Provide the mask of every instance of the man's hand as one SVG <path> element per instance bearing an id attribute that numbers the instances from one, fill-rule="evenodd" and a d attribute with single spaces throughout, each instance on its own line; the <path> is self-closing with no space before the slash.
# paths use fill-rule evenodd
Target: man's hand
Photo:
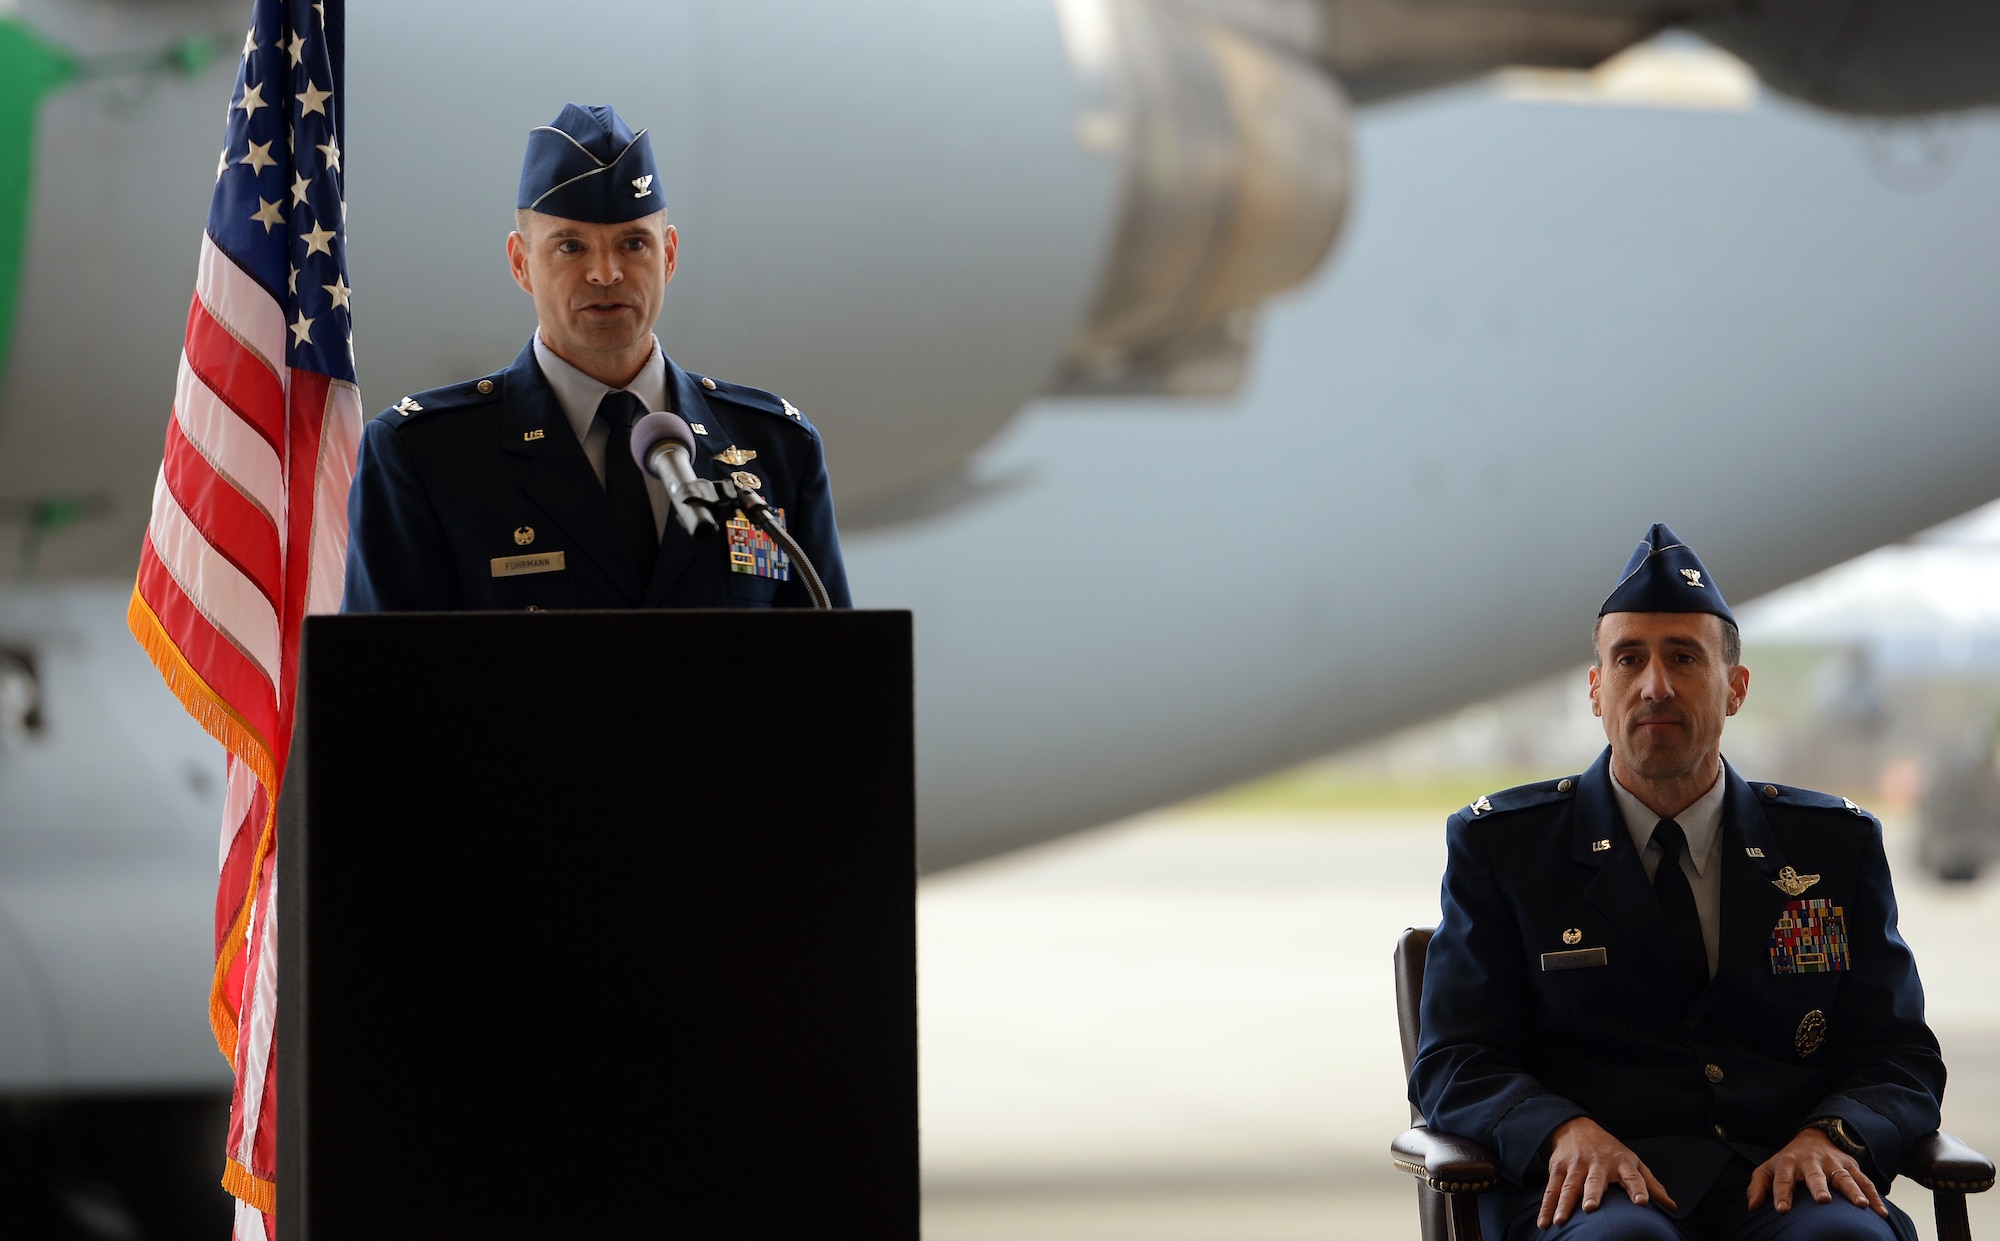
<path id="1" fill-rule="evenodd" d="M 1831 1202 L 1834 1188 L 1856 1206 L 1872 1208 L 1877 1214 L 1887 1218 L 1886 1208 L 1874 1185 L 1862 1171 L 1855 1159 L 1840 1149 L 1820 1129 L 1802 1129 L 1784 1148 L 1754 1171 L 1748 1190 L 1748 1207 L 1756 1211 L 1769 1194 L 1778 1213 L 1791 1210 L 1794 1184 L 1802 1182 L 1816 1202 Z"/>
<path id="2" fill-rule="evenodd" d="M 1676 1206 L 1666 1190 L 1637 1156 L 1591 1119 L 1577 1116 L 1557 1128 L 1551 1138 L 1548 1182 L 1537 1217 L 1537 1229 L 1566 1223 L 1580 1199 L 1582 1211 L 1596 1211 L 1610 1182 L 1619 1182 L 1633 1203 L 1643 1205 L 1654 1199 L 1670 1210 Z"/>

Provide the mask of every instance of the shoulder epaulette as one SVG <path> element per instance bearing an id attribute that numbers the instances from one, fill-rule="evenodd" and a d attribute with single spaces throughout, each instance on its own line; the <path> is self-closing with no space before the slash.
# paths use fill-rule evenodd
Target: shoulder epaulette
<path id="1" fill-rule="evenodd" d="M 724 399 L 734 404 L 782 417 L 787 421 L 808 428 L 812 427 L 801 411 L 789 401 L 769 391 L 715 379 L 711 376 L 689 373 L 709 397 Z"/>
<path id="2" fill-rule="evenodd" d="M 1565 799 L 1572 794 L 1579 777 L 1572 776 L 1517 786 L 1477 798 L 1458 812 L 1467 819 L 1484 819 L 1511 811 L 1547 804 Z"/>
<path id="3" fill-rule="evenodd" d="M 405 422 L 421 415 L 471 407 L 499 400 L 503 394 L 503 375 L 495 374 L 475 380 L 470 380 L 425 391 L 402 398 L 379 416 L 395 424 Z"/>
<path id="4" fill-rule="evenodd" d="M 1846 813 L 1862 817 L 1871 817 L 1867 811 L 1850 798 L 1787 785 L 1752 782 L 1751 786 L 1761 802 Z"/>

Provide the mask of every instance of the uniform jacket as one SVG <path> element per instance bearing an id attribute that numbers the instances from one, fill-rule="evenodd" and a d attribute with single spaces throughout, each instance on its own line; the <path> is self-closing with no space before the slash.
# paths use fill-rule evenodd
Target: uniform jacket
<path id="1" fill-rule="evenodd" d="M 1669 930 L 1613 794 L 1608 748 L 1585 775 L 1496 793 L 1449 817 L 1441 923 L 1429 949 L 1422 1002 L 1422 1040 L 1409 1091 L 1431 1128 L 1472 1138 L 1494 1150 L 1505 1177 L 1521 1188 L 1483 1196 L 1486 1236 L 1503 1237 L 1505 1221 L 1543 1191 L 1545 1143 L 1563 1121 L 1587 1114 L 1644 1159 L 1685 1214 L 1700 1202 L 1733 1152 L 1758 1165 L 1816 1116 L 1839 1116 L 1867 1147 L 1862 1168 L 1885 1191 L 1913 1144 L 1937 1128 L 1945 1074 L 1937 1043 L 1924 1021 L 1922 991 L 1912 955 L 1902 938 L 1878 821 L 1848 801 L 1786 786 L 1747 783 L 1726 765 L 1721 840 L 1719 957 L 1716 974 L 1697 995 L 1674 980 Z M 1813 881 L 1796 895 L 1778 886 Z"/>
<path id="2" fill-rule="evenodd" d="M 532 340 L 510 367 L 481 379 L 418 394 L 379 414 L 365 429 L 351 497 L 344 611 L 810 606 L 802 575 L 793 567 L 787 581 L 770 575 L 770 558 L 747 557 L 756 573 L 734 570 L 727 537 L 692 538 L 669 518 L 649 580 L 635 567 L 615 523 L 608 497 L 534 357 Z M 667 359 L 667 384 L 676 412 L 696 429 L 695 473 L 720 480 L 746 468 L 815 565 L 836 607 L 851 606 L 820 437 L 798 411 L 771 393 L 692 375 Z M 733 446 L 757 454 L 742 467 L 715 458 Z"/>

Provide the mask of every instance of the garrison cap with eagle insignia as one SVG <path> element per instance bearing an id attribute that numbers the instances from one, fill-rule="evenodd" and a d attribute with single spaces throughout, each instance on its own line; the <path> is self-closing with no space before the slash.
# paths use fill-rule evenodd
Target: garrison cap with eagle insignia
<path id="1" fill-rule="evenodd" d="M 517 207 L 585 223 L 620 224 L 667 209 L 647 131 L 633 132 L 609 105 L 580 105 L 567 103 L 553 121 L 530 131 L 517 196 Z"/>
<path id="2" fill-rule="evenodd" d="M 1718 616 L 1732 625 L 1737 624 L 1732 612 L 1698 556 L 1664 524 L 1655 523 L 1633 552 L 1618 581 L 1600 609 L 1600 616 L 1615 612 L 1704 612 Z"/>

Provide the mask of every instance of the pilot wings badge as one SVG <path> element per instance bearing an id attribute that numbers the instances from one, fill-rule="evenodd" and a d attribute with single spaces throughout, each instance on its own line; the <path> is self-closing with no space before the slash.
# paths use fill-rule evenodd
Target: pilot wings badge
<path id="1" fill-rule="evenodd" d="M 1801 875 L 1791 866 L 1786 866 L 1781 869 L 1777 878 L 1772 881 L 1774 885 L 1790 896 L 1798 896 L 1820 881 L 1821 876 L 1817 874 Z"/>
<path id="2" fill-rule="evenodd" d="M 722 452 L 715 454 L 717 460 L 733 467 L 740 467 L 757 458 L 758 454 L 755 450 L 748 450 L 732 445 Z"/>

